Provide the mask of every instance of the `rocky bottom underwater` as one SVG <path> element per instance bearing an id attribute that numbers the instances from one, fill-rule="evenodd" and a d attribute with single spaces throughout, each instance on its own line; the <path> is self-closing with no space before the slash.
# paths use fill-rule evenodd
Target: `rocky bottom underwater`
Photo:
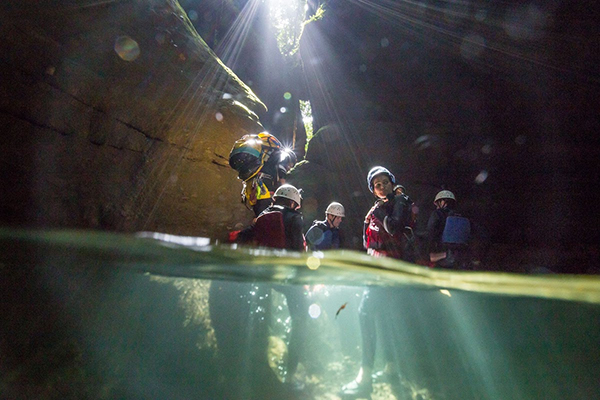
<path id="1" fill-rule="evenodd" d="M 213 244 L 207 239 L 148 233 L 129 235 L 84 231 L 37 231 L 0 228 L 0 327 L 0 393 L 6 399 L 151 399 L 325 399 L 356 398 L 389 399 L 593 399 L 600 390 L 600 277 L 583 275 L 490 273 L 441 271 L 349 251 L 302 254 Z M 374 373 L 387 367 L 392 373 L 374 377 L 371 392 L 343 396 L 339 390 L 357 376 L 365 348 L 373 345 Z"/>

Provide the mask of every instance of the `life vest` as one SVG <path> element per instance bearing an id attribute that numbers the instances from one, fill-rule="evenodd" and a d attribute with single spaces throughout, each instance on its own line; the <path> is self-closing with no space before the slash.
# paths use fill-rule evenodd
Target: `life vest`
<path id="1" fill-rule="evenodd" d="M 242 202 L 248 206 L 252 207 L 256 204 L 258 200 L 267 199 L 272 198 L 272 193 L 267 186 L 264 181 L 262 172 L 256 176 L 248 180 L 243 182 L 242 194 Z"/>
<path id="2" fill-rule="evenodd" d="M 469 219 L 453 213 L 452 211 L 446 218 L 444 229 L 442 233 L 442 243 L 450 245 L 467 245 L 471 235 L 471 227 Z"/>
<path id="3" fill-rule="evenodd" d="M 403 252 L 405 236 L 401 234 L 393 236 L 386 231 L 382 222 L 373 215 L 373 212 L 377 206 L 375 205 L 368 213 L 365 219 L 364 236 L 364 245 L 368 253 L 375 256 L 386 256 L 401 259 L 403 255 Z"/>
<path id="4" fill-rule="evenodd" d="M 283 213 L 277 209 L 272 211 L 264 212 L 256 219 L 254 226 L 254 237 L 257 244 L 259 246 L 278 248 L 282 249 L 286 247 L 286 237 L 283 219 Z"/>
<path id="5" fill-rule="evenodd" d="M 314 221 L 312 225 L 306 233 L 305 238 L 309 244 L 309 247 L 315 250 L 338 249 L 340 246 L 340 236 L 339 229 L 330 227 L 326 221 Z"/>

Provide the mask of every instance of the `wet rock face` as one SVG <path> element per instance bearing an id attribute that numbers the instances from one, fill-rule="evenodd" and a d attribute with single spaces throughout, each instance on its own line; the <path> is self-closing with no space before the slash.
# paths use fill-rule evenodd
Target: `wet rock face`
<path id="1" fill-rule="evenodd" d="M 154 230 L 183 234 L 219 236 L 238 221 L 247 219 L 246 211 L 239 202 L 240 183 L 226 161 L 232 144 L 243 133 L 259 132 L 262 128 L 255 113 L 266 107 L 214 54 L 197 34 L 176 1 L 149 1 L 136 2 L 69 2 L 30 1 L 0 5 L 0 29 L 3 39 L 0 46 L 4 61 L 0 66 L 0 119 L 2 123 L 0 174 L 4 192 L 0 202 L 0 223 L 24 226 L 75 227 L 131 231 Z"/>

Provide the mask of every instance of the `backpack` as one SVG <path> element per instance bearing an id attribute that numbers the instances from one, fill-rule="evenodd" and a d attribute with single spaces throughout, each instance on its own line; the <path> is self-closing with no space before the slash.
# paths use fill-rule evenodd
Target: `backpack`
<path id="1" fill-rule="evenodd" d="M 257 243 L 257 245 L 267 247 L 278 248 L 282 249 L 286 247 L 286 237 L 283 219 L 283 213 L 280 211 L 269 211 L 267 212 L 263 212 L 257 219 L 254 226 L 254 237 Z"/>
<path id="2" fill-rule="evenodd" d="M 451 214 L 447 216 L 442 236 L 442 244 L 459 245 L 467 245 L 471 235 L 471 224 L 468 218 L 463 217 L 458 214 L 451 213 Z"/>

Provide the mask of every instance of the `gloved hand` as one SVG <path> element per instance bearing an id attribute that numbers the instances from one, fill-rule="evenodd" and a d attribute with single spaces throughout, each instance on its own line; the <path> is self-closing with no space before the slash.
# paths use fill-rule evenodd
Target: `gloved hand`
<path id="1" fill-rule="evenodd" d="M 387 215 L 387 213 L 383 206 L 382 208 L 381 206 L 379 207 L 378 207 L 373 211 L 373 215 L 379 220 L 380 220 L 382 223 Z"/>

